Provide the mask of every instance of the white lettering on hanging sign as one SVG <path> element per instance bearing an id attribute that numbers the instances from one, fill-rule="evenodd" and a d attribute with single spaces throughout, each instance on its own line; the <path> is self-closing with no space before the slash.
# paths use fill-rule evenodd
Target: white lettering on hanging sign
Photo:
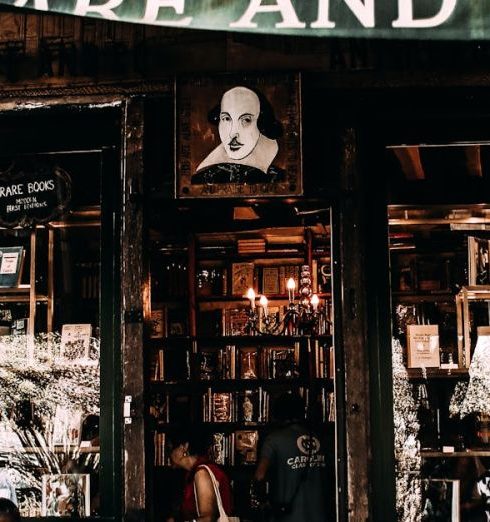
<path id="1" fill-rule="evenodd" d="M 238 21 L 230 23 L 228 27 L 235 28 L 256 28 L 259 26 L 253 20 L 256 15 L 260 13 L 281 13 L 282 21 L 275 24 L 275 28 L 294 29 L 306 28 L 306 24 L 300 21 L 290 0 L 277 0 L 277 4 L 269 4 L 263 5 L 262 0 L 250 0 L 249 6 L 243 15 Z"/>
<path id="2" fill-rule="evenodd" d="M 147 2 L 144 16 L 142 20 L 143 23 L 170 26 L 188 26 L 192 21 L 192 17 L 188 16 L 178 20 L 170 20 L 166 19 L 164 20 L 158 19 L 160 9 L 167 8 L 173 9 L 177 15 L 183 15 L 185 7 L 185 0 L 147 0 Z"/>
<path id="3" fill-rule="evenodd" d="M 112 11 L 116 8 L 120 6 L 123 2 L 123 0 L 110 0 L 104 4 L 96 5 L 92 5 L 90 0 L 77 0 L 75 9 L 73 14 L 80 16 L 87 16 L 88 13 L 96 13 L 106 19 L 113 20 L 119 20 L 119 17 Z"/>
<path id="4" fill-rule="evenodd" d="M 458 0 L 442 0 L 442 4 L 438 13 L 431 17 L 415 19 L 413 11 L 413 0 L 398 0 L 399 16 L 397 20 L 393 21 L 392 26 L 396 28 L 431 28 L 439 26 L 448 20 L 454 11 Z"/>
<path id="5" fill-rule="evenodd" d="M 13 185 L 1 186 L 0 187 L 0 197 L 10 197 L 16 195 L 23 195 L 23 184 L 11 184 Z"/>
<path id="6" fill-rule="evenodd" d="M 375 27 L 375 9 L 374 0 L 343 0 L 364 27 L 369 28 Z M 311 28 L 322 29 L 330 29 L 336 26 L 335 22 L 329 20 L 330 0 L 319 0 L 318 5 L 318 17 L 316 21 L 311 24 Z"/>
<path id="7" fill-rule="evenodd" d="M 34 0 L 33 3 L 33 9 L 45 11 L 49 11 L 48 0 Z M 14 4 L 12 4 L 16 7 L 25 7 L 29 0 L 15 0 Z"/>

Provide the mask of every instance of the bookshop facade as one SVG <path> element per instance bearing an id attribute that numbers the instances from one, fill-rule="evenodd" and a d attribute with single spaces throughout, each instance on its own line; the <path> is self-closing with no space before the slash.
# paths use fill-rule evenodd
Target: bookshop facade
<path id="1" fill-rule="evenodd" d="M 169 437 L 176 427 L 190 424 L 210 438 L 209 455 L 232 479 L 234 513 L 243 521 L 261 520 L 263 513 L 250 499 L 251 484 L 264 439 L 276 426 L 272 405 L 285 391 L 297 394 L 324 452 L 306 458 L 324 469 L 324 507 L 330 520 L 419 520 L 442 512 L 445 521 L 485 514 L 488 487 L 490 363 L 487 353 L 490 291 L 489 244 L 490 204 L 488 80 L 477 69 L 486 49 L 460 48 L 469 72 L 456 78 L 439 64 L 440 47 L 389 44 L 366 42 L 367 53 L 354 42 L 344 44 L 298 38 L 174 32 L 99 21 L 8 12 L 1 15 L 11 41 L 30 42 L 15 64 L 8 60 L 0 103 L 1 162 L 0 167 L 0 493 L 17 503 L 23 516 L 153 520 L 173 518 L 185 476 L 170 465 Z M 422 58 L 436 77 L 421 68 L 409 79 L 395 64 Z M 303 462 L 301 456 L 288 462 L 293 470 Z M 36 72 L 28 76 L 35 55 Z"/>

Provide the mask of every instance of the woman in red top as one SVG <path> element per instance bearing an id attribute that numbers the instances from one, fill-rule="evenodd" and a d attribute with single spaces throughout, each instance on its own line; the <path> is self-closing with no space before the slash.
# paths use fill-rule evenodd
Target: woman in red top
<path id="1" fill-rule="evenodd" d="M 232 507 L 230 482 L 225 472 L 208 458 L 209 443 L 207 437 L 194 428 L 193 430 L 183 430 L 170 436 L 170 459 L 173 466 L 187 470 L 180 513 L 181 521 L 215 522 L 219 515 L 216 497 L 209 472 L 204 466 L 210 468 L 218 483 L 221 498 L 224 509 L 227 514 L 231 514 Z"/>

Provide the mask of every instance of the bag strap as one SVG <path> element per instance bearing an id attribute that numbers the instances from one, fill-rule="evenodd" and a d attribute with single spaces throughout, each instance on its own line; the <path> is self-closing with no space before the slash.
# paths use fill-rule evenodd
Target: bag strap
<path id="1" fill-rule="evenodd" d="M 214 474 L 210 468 L 206 465 L 201 465 L 197 468 L 203 468 L 207 470 L 210 476 L 214 491 L 217 503 L 220 518 L 223 517 L 226 521 L 227 515 L 224 509 L 222 502 L 221 495 L 219 489 L 219 484 Z M 194 479 L 194 494 L 196 506 L 196 511 L 198 516 L 200 517 L 197 492 L 196 485 Z"/>

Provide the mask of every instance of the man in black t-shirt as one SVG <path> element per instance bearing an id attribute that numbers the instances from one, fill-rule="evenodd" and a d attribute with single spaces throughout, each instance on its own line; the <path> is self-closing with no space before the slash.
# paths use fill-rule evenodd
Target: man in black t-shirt
<path id="1" fill-rule="evenodd" d="M 270 496 L 272 516 L 271 520 L 275 522 L 324 522 L 328 521 L 326 499 L 328 494 L 326 480 L 326 459 L 325 450 L 318 436 L 304 425 L 304 402 L 297 394 L 284 394 L 277 399 L 273 406 L 273 415 L 283 425 L 266 437 L 261 451 L 259 463 L 254 477 L 259 483 L 268 480 L 270 485 Z"/>

